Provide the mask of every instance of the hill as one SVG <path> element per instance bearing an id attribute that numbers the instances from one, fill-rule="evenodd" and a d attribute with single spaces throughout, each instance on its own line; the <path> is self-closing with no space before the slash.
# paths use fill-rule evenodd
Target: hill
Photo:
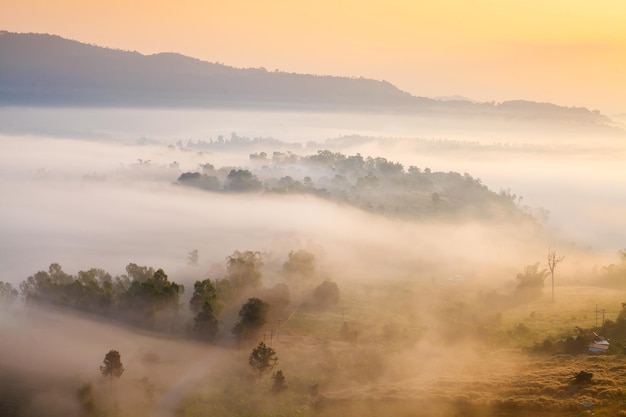
<path id="1" fill-rule="evenodd" d="M 437 100 L 414 96 L 385 81 L 358 78 L 289 73 L 277 71 L 269 72 L 262 68 L 241 69 L 204 61 L 174 53 L 143 55 L 137 52 L 111 49 L 82 43 L 47 34 L 24 34 L 1 31 L 0 39 L 0 105 L 140 107 L 217 107 L 221 108 L 370 111 L 403 112 L 424 114 L 523 119 L 553 120 L 600 125 L 611 124 L 611 120 L 597 111 L 520 100 L 500 103 L 478 103 L 462 100 Z"/>

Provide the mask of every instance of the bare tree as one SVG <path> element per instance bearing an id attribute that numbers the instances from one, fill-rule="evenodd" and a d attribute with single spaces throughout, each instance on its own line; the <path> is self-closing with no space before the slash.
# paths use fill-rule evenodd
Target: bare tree
<path id="1" fill-rule="evenodd" d="M 552 285 L 552 300 L 554 303 L 554 273 L 556 268 L 558 264 L 564 260 L 564 256 L 557 257 L 555 249 L 550 248 L 548 252 L 548 267 L 550 272 Z"/>

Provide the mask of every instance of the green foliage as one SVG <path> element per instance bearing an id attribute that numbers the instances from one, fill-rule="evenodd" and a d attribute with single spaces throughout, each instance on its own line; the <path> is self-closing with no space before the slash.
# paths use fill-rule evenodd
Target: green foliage
<path id="1" fill-rule="evenodd" d="M 194 284 L 194 292 L 189 303 L 190 309 L 197 314 L 203 307 L 204 303 L 208 302 L 214 312 L 216 310 L 218 297 L 217 288 L 209 278 L 202 281 L 196 281 Z"/>
<path id="2" fill-rule="evenodd" d="M 150 326 L 154 325 L 154 320 L 157 314 L 161 312 L 168 314 L 176 313 L 179 308 L 179 301 L 180 295 L 184 290 L 183 286 L 174 282 L 169 282 L 168 277 L 162 269 L 158 269 L 154 274 L 153 277 L 143 281 L 134 280 L 124 295 L 120 308 L 121 308 L 132 314 L 131 319 L 137 321 L 141 324 Z"/>
<path id="3" fill-rule="evenodd" d="M 72 277 L 62 271 L 61 265 L 54 263 L 49 266 L 48 271 L 40 271 L 29 277 L 20 284 L 20 290 L 26 302 L 29 303 L 35 301 L 44 301 L 56 304 L 60 304 L 65 302 L 65 295 L 63 289 L 72 283 Z"/>
<path id="4" fill-rule="evenodd" d="M 124 372 L 124 368 L 121 360 L 121 356 L 119 352 L 115 350 L 110 350 L 105 356 L 103 363 L 100 367 L 100 371 L 104 377 L 111 377 L 111 381 L 114 377 L 118 378 L 121 377 Z"/>
<path id="5" fill-rule="evenodd" d="M 95 268 L 85 271 L 79 271 L 77 276 L 66 274 L 58 264 L 52 264 L 48 271 L 40 271 L 29 277 L 20 284 L 20 290 L 27 303 L 36 303 L 49 304 L 76 309 L 132 322 L 140 326 L 154 328 L 156 315 L 174 316 L 179 308 L 179 298 L 184 289 L 182 285 L 168 281 L 168 277 L 162 269 L 156 271 L 152 268 L 131 263 L 126 268 L 127 275 L 118 276 L 114 279 L 104 270 Z"/>
<path id="6" fill-rule="evenodd" d="M 258 375 L 259 379 L 263 375 L 273 370 L 278 363 L 278 358 L 276 357 L 276 353 L 273 348 L 267 346 L 261 341 L 258 346 L 253 349 L 249 357 L 248 363 Z"/>
<path id="7" fill-rule="evenodd" d="M 266 303 L 258 298 L 250 298 L 241 308 L 239 312 L 239 322 L 233 327 L 232 332 L 239 340 L 248 340 L 256 336 L 265 324 L 270 306 Z"/>

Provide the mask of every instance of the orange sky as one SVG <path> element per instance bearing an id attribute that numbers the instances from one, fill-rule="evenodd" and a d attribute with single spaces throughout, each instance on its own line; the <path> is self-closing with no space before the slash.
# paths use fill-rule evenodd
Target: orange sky
<path id="1" fill-rule="evenodd" d="M 390 0 L 375 2 L 348 0 L 319 1 L 279 0 L 53 0 L 0 0 L 0 30 L 51 33 L 85 42 L 148 53 L 172 51 L 206 60 L 239 67 L 262 67 L 293 72 L 357 76 L 386 80 L 415 95 L 430 96 L 462 95 L 483 101 L 525 99 L 598 109 L 607 114 L 626 113 L 626 0 Z"/>

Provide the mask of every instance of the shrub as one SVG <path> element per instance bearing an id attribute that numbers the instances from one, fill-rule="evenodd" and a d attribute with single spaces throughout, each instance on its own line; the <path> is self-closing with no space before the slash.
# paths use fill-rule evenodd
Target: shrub
<path id="1" fill-rule="evenodd" d="M 593 373 L 589 372 L 584 371 L 584 370 L 579 372 L 574 375 L 574 384 L 581 385 L 590 384 L 593 377 Z"/>

